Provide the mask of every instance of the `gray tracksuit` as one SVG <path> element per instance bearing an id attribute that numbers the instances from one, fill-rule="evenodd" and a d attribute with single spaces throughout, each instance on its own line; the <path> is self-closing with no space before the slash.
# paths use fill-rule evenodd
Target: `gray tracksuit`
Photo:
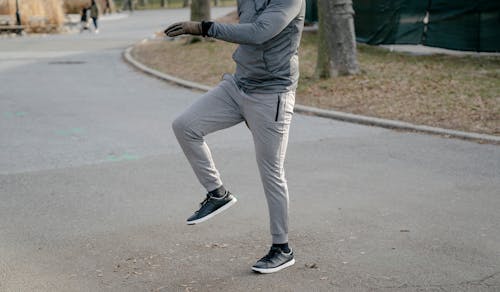
<path id="1" fill-rule="evenodd" d="M 209 36 L 223 40 L 240 44 L 233 57 L 237 65 L 236 73 L 232 75 L 226 74 L 220 84 L 205 94 L 181 114 L 173 123 L 173 130 L 200 183 L 210 192 L 222 185 L 222 181 L 213 161 L 204 137 L 210 133 L 233 126 L 241 122 L 246 121 L 253 136 L 257 162 L 269 208 L 271 235 L 274 243 L 284 243 L 288 241 L 288 192 L 284 169 L 284 164 L 290 124 L 292 119 L 296 88 L 299 75 L 297 51 L 303 26 L 305 10 L 305 0 L 238 0 L 238 11 L 240 15 L 240 24 L 228 24 L 214 23 L 208 32 Z"/>
<path id="2" fill-rule="evenodd" d="M 285 92 L 296 89 L 299 75 L 298 50 L 304 21 L 305 7 L 305 1 L 301 0 L 238 0 L 238 12 L 240 19 L 240 24 L 227 24 L 215 23 L 208 32 L 209 36 L 226 41 L 241 44 L 233 54 L 233 58 L 237 65 L 235 76 L 238 85 L 246 92 L 270 93 Z"/>

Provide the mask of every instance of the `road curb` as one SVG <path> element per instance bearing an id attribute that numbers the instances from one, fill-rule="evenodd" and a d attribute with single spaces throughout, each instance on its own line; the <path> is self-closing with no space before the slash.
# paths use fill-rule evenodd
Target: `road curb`
<path id="1" fill-rule="evenodd" d="M 130 53 L 133 48 L 133 46 L 126 48 L 123 54 L 124 58 L 127 62 L 143 72 L 163 80 L 177 84 L 187 88 L 192 89 L 203 91 L 209 91 L 212 87 L 182 79 L 156 70 L 146 66 L 133 58 Z"/>
<path id="2" fill-rule="evenodd" d="M 422 125 L 418 125 L 400 121 L 372 117 L 330 110 L 327 110 L 296 104 L 294 109 L 296 112 L 353 123 L 368 125 L 392 129 L 408 131 L 413 131 L 438 135 L 443 135 L 447 137 L 458 138 L 470 140 L 479 140 L 483 142 L 500 143 L 500 136 L 452 130 Z M 186 80 L 167 74 L 158 71 L 144 65 L 136 60 L 131 56 L 131 52 L 134 46 L 130 46 L 124 51 L 123 56 L 125 60 L 136 68 L 143 72 L 163 80 L 191 89 L 203 91 L 209 91 L 212 87 L 198 83 Z M 146 39 L 141 42 L 146 42 Z"/>

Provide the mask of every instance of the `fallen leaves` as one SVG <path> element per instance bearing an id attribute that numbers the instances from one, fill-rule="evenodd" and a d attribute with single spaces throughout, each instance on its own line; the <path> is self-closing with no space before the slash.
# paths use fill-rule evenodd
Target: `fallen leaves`
<path id="1" fill-rule="evenodd" d="M 227 248 L 228 246 L 228 244 L 222 243 L 223 244 L 217 243 L 213 243 L 209 244 L 205 244 L 205 247 L 210 248 Z"/>
<path id="2" fill-rule="evenodd" d="M 163 255 L 147 255 L 145 256 L 130 256 L 113 265 L 113 273 L 122 274 L 124 279 L 128 279 L 131 277 L 138 277 L 143 275 L 150 274 L 156 269 L 160 267 L 163 262 L 168 258 Z"/>
<path id="3" fill-rule="evenodd" d="M 313 269 L 318 269 L 318 267 L 316 263 L 306 263 L 305 266 L 306 268 Z"/>

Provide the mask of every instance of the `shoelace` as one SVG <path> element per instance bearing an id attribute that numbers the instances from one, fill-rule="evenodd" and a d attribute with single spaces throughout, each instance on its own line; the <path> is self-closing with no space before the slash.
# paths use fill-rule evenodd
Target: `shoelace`
<path id="1" fill-rule="evenodd" d="M 215 198 L 209 193 L 207 193 L 206 197 L 200 204 L 200 208 L 204 206 L 210 199 Z M 227 197 L 228 192 L 226 192 L 226 193 L 223 197 L 219 198 L 216 199 L 221 199 L 225 197 L 226 195 Z M 195 213 L 199 213 L 199 209 L 198 211 L 195 211 Z"/>
<path id="2" fill-rule="evenodd" d="M 205 199 L 200 203 L 200 208 L 199 210 L 195 211 L 195 214 L 199 213 L 200 209 L 201 210 L 201 206 L 202 207 L 209 201 L 211 197 L 210 194 L 207 194 Z"/>
<path id="3" fill-rule="evenodd" d="M 209 194 L 209 193 L 205 196 L 207 197 L 200 203 L 200 207 L 202 207 L 207 203 L 208 203 L 209 200 L 213 198 L 214 197 Z M 199 211 L 199 210 L 195 212 L 196 213 L 200 212 Z"/>
<path id="4" fill-rule="evenodd" d="M 220 197 L 215 197 L 209 193 L 207 193 L 206 198 L 199 204 L 202 206 L 208 202 L 209 200 L 213 198 L 214 199 L 219 200 L 225 198 L 227 196 L 228 192 L 226 191 L 225 195 L 219 198 Z"/>
<path id="5" fill-rule="evenodd" d="M 261 261 L 270 261 L 272 257 L 273 258 L 275 254 L 277 254 L 281 253 L 281 251 L 280 249 L 275 247 L 271 247 L 271 248 L 268 254 L 261 259 Z"/>
<path id="6" fill-rule="evenodd" d="M 202 206 L 208 202 L 212 197 L 211 198 L 210 194 L 207 194 L 206 197 L 200 204 Z"/>

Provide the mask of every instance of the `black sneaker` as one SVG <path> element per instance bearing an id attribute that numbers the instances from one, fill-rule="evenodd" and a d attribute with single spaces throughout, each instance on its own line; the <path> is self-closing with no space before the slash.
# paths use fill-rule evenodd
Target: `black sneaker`
<path id="1" fill-rule="evenodd" d="M 236 203 L 237 199 L 227 190 L 225 196 L 221 198 L 215 197 L 208 193 L 206 198 L 201 204 L 200 209 L 187 219 L 187 224 L 192 225 L 200 223 L 209 219 L 220 213 Z"/>
<path id="2" fill-rule="evenodd" d="M 288 253 L 284 253 L 279 247 L 271 247 L 269 253 L 258 261 L 253 267 L 252 265 L 252 270 L 259 273 L 272 273 L 276 272 L 293 265 L 295 262 L 294 256 L 292 250 Z"/>

